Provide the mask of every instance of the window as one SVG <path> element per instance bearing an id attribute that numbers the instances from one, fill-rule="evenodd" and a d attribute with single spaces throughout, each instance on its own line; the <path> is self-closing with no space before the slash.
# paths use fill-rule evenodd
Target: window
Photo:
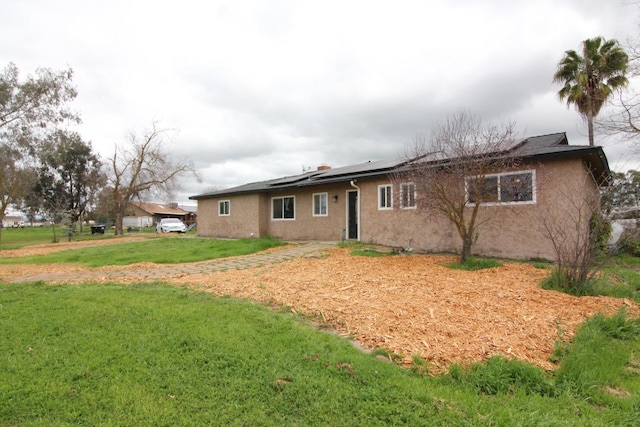
<path id="1" fill-rule="evenodd" d="M 313 196 L 313 216 L 328 216 L 327 203 L 328 197 L 328 193 L 314 193 Z"/>
<path id="2" fill-rule="evenodd" d="M 476 177 L 468 178 L 466 182 L 468 198 L 469 203 L 475 203 L 479 196 L 481 199 L 481 203 L 494 203 L 498 201 L 498 176 L 485 176 L 484 178 L 480 177 Z"/>
<path id="3" fill-rule="evenodd" d="M 378 208 L 379 210 L 388 209 L 392 209 L 393 205 L 392 204 L 392 185 L 379 185 L 378 188 L 378 202 L 379 200 Z"/>
<path id="4" fill-rule="evenodd" d="M 272 219 L 295 219 L 295 196 L 285 196 L 287 197 L 272 198 Z"/>
<path id="5" fill-rule="evenodd" d="M 525 173 L 510 174 L 501 177 L 500 190 L 501 188 L 500 197 L 501 202 L 533 202 L 533 173 L 531 172 Z"/>
<path id="6" fill-rule="evenodd" d="M 466 186 L 469 203 L 475 203 L 479 196 L 482 198 L 480 202 L 489 204 L 498 203 L 535 203 L 535 171 L 522 171 L 518 172 L 488 175 L 483 178 L 477 177 L 466 178 Z"/>
<path id="7" fill-rule="evenodd" d="M 416 191 L 414 183 L 402 183 L 400 187 L 400 208 L 405 209 L 416 208 Z"/>
<path id="8" fill-rule="evenodd" d="M 229 216 L 230 214 L 230 200 L 222 200 L 224 201 L 219 201 L 219 216 Z"/>

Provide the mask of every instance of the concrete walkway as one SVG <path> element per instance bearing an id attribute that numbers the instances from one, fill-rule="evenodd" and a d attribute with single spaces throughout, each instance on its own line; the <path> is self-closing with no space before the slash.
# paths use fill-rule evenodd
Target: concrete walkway
<path id="1" fill-rule="evenodd" d="M 55 272 L 21 276 L 11 279 L 9 283 L 42 281 L 51 282 L 72 282 L 84 281 L 135 278 L 151 281 L 158 280 L 163 277 L 181 275 L 197 275 L 223 271 L 246 269 L 258 267 L 268 264 L 284 261 L 299 257 L 317 256 L 322 252 L 335 246 L 335 243 L 327 242 L 306 242 L 293 244 L 283 249 L 229 258 L 224 258 L 194 263 L 162 265 L 150 268 L 143 267 L 137 268 L 127 268 L 104 271 L 93 271 L 89 269 L 77 272 Z"/>

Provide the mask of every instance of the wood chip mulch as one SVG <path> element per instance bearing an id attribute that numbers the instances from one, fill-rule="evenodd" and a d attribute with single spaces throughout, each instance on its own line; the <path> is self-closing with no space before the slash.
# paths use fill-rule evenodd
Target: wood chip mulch
<path id="1" fill-rule="evenodd" d="M 174 272 L 169 267 L 163 281 L 221 295 L 229 295 L 264 303 L 288 306 L 292 311 L 309 316 L 369 349 L 383 348 L 400 358 L 401 364 L 410 365 L 414 355 L 429 361 L 430 372 L 443 372 L 453 363 L 465 364 L 500 355 L 533 363 L 549 370 L 557 367 L 548 360 L 560 333 L 564 339 L 570 340 L 577 326 L 587 318 L 599 312 L 613 314 L 623 307 L 633 316 L 640 316 L 640 305 L 630 300 L 607 297 L 576 297 L 558 292 L 542 290 L 538 284 L 550 271 L 522 263 L 508 262 L 500 267 L 472 272 L 447 268 L 445 264 L 456 260 L 451 256 L 417 254 L 376 258 L 351 255 L 348 249 L 335 248 L 322 255 L 295 259 L 250 269 L 195 275 Z M 31 266 L 9 265 L 0 267 L 0 279 L 4 280 L 37 269 L 53 269 L 60 272 L 60 266 Z M 124 282 L 144 281 L 144 278 L 127 277 Z M 80 267 L 67 266 L 68 271 L 82 271 Z"/>
<path id="2" fill-rule="evenodd" d="M 631 315 L 640 315 L 640 305 L 630 300 L 602 297 L 576 297 L 558 292 L 542 290 L 538 284 L 550 271 L 519 263 L 506 263 L 500 267 L 472 272 L 451 269 L 444 266 L 455 258 L 438 255 L 414 255 L 377 258 L 353 256 L 345 249 L 333 249 L 324 257 L 300 258 L 251 270 L 230 271 L 205 275 L 167 278 L 171 282 L 190 286 L 220 295 L 231 295 L 265 303 L 285 305 L 329 325 L 345 336 L 349 336 L 369 349 L 382 348 L 402 357 L 402 364 L 410 364 L 415 354 L 429 361 L 431 372 L 445 371 L 450 364 L 480 361 L 498 354 L 536 364 L 548 370 L 556 368 L 549 359 L 561 331 L 565 339 L 571 339 L 577 325 L 597 312 L 614 313 L 624 306 Z"/>

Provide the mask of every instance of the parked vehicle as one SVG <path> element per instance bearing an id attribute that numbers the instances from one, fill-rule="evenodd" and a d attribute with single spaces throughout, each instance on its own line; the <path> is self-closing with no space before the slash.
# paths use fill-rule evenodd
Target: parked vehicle
<path id="1" fill-rule="evenodd" d="M 161 233 L 176 232 L 182 233 L 186 232 L 186 225 L 180 220 L 176 218 L 164 218 L 157 224 L 156 229 L 157 233 Z"/>
<path id="2" fill-rule="evenodd" d="M 91 234 L 104 234 L 106 226 L 105 224 L 94 224 L 96 225 L 91 225 Z"/>

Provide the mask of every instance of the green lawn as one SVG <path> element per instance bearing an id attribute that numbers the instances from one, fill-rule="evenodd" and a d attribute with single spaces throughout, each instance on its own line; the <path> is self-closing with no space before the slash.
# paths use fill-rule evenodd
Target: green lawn
<path id="1" fill-rule="evenodd" d="M 17 249 L 32 245 L 52 243 L 54 234 L 51 226 L 39 226 L 35 227 L 15 228 L 3 228 L 0 243 L 0 250 Z M 114 238 L 114 234 L 112 230 L 108 230 L 104 235 L 100 234 L 91 234 L 90 226 L 83 226 L 82 233 L 78 227 L 77 234 L 73 239 L 74 241 L 85 240 L 101 240 Z M 58 226 L 56 228 L 56 235 L 59 241 L 66 241 L 62 228 Z M 149 233 L 125 233 L 125 236 L 136 235 L 149 235 Z"/>
<path id="2" fill-rule="evenodd" d="M 216 239 L 172 237 L 153 237 L 145 240 L 132 242 L 71 249 L 51 254 L 18 258 L 0 258 L 0 264 L 20 264 L 75 263 L 90 267 L 96 267 L 108 265 L 126 265 L 141 262 L 149 262 L 170 264 L 200 261 L 211 259 L 249 254 L 285 244 L 279 240 L 267 237 L 255 239 L 221 240 Z"/>
<path id="3" fill-rule="evenodd" d="M 553 358 L 560 364 L 556 373 L 546 373 L 534 366 L 497 357 L 469 367 L 452 366 L 450 375 L 428 376 L 429 362 L 414 357 L 414 369 L 404 369 L 357 350 L 344 339 L 315 330 L 303 319 L 285 311 L 275 312 L 252 302 L 223 298 L 162 284 L 123 285 L 109 284 L 72 286 L 36 284 L 0 284 L 0 426 L 113 425 L 465 425 L 509 426 L 514 425 L 634 426 L 640 418 L 640 320 L 626 318 L 624 311 L 609 319 L 599 315 L 583 324 L 573 342 L 565 342 L 560 333 Z M 141 261 L 185 262 L 251 253 L 283 243 L 274 239 L 244 239 L 234 241 L 149 235 L 142 241 L 76 249 L 38 257 L 0 259 L 0 263 L 79 263 L 89 266 L 128 264 Z M 599 285 L 604 293 L 636 298 L 640 285 L 636 260 L 621 258 L 607 268 Z M 43 232 L 24 229 L 21 239 L 27 245 L 42 239 Z M 83 236 L 101 239 L 113 236 Z"/>
<path id="4" fill-rule="evenodd" d="M 580 348 L 591 347 L 591 340 L 623 357 L 606 355 L 618 374 L 575 381 L 576 374 L 564 364 L 585 364 L 593 355 L 568 345 L 562 356 L 564 370 L 561 383 L 532 367 L 500 362 L 467 371 L 457 368 L 453 376 L 431 377 L 381 361 L 352 347 L 345 339 L 313 329 L 306 321 L 284 310 L 276 312 L 256 304 L 160 284 L 129 285 L 89 284 L 77 286 L 34 284 L 0 284 L 0 426 L 121 425 L 189 425 L 334 426 L 367 425 L 450 426 L 635 425 L 640 418 L 639 373 L 623 368 L 640 360 L 636 324 L 619 319 L 595 322 L 579 341 Z M 620 396 L 602 392 L 604 385 L 620 391 Z M 507 387 L 489 387 L 485 384 L 507 383 Z"/>

